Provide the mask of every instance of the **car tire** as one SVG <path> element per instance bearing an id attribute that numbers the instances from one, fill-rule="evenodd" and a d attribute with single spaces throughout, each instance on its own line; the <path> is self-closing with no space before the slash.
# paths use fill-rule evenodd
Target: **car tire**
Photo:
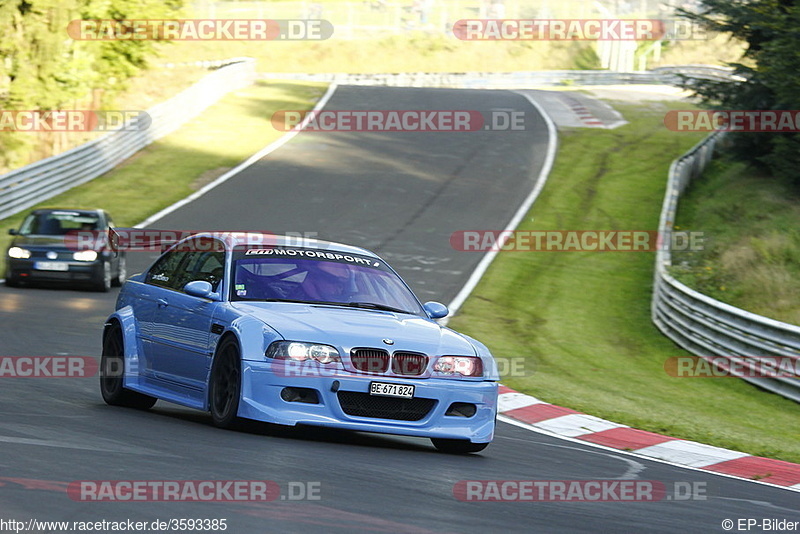
<path id="1" fill-rule="evenodd" d="M 120 326 L 116 324 L 110 327 L 104 338 L 100 367 L 100 386 L 102 397 L 107 404 L 115 406 L 122 406 L 140 409 L 149 409 L 157 402 L 156 398 L 126 389 L 123 385 L 124 381 L 124 343 Z"/>
<path id="2" fill-rule="evenodd" d="M 111 285 L 117 287 L 123 285 L 127 277 L 127 264 L 125 256 L 120 256 L 118 263 L 117 276 L 112 279 Z"/>
<path id="3" fill-rule="evenodd" d="M 218 348 L 212 365 L 209 383 L 209 407 L 214 425 L 220 428 L 235 428 L 241 423 L 241 419 L 237 416 L 241 390 L 241 366 L 239 345 L 235 338 L 227 337 L 221 343 Z"/>
<path id="4" fill-rule="evenodd" d="M 93 287 L 95 291 L 102 292 L 108 292 L 111 288 L 112 284 L 111 265 L 109 261 L 103 261 L 101 271 L 99 277 L 97 277 L 93 283 Z"/>
<path id="5" fill-rule="evenodd" d="M 490 443 L 474 443 L 467 440 L 454 439 L 432 438 L 431 440 L 436 449 L 444 453 L 457 454 L 477 453 L 485 449 Z"/>
<path id="6" fill-rule="evenodd" d="M 18 278 L 13 276 L 9 274 L 5 279 L 5 284 L 6 286 L 15 288 L 21 286 L 21 283 Z"/>

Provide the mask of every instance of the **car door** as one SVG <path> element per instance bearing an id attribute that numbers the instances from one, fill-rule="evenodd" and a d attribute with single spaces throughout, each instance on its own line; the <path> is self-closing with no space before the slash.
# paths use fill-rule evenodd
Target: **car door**
<path id="1" fill-rule="evenodd" d="M 208 237 L 184 242 L 181 246 L 189 249 L 185 254 L 172 281 L 173 287 L 157 299 L 152 367 L 155 377 L 176 393 L 201 401 L 213 353 L 209 345 L 213 314 L 218 302 L 189 295 L 182 291 L 187 282 L 202 280 L 210 282 L 215 290 L 219 287 L 224 274 L 225 254 L 220 245 L 209 250 Z"/>
<path id="2" fill-rule="evenodd" d="M 101 249 L 110 255 L 112 266 L 112 276 L 119 277 L 121 273 L 120 270 L 121 265 L 125 266 L 125 251 L 121 250 L 113 251 L 107 244 Z M 103 236 L 104 240 L 107 240 L 110 230 L 116 227 L 110 215 L 106 212 L 102 212 L 104 223 L 99 225 L 98 226 L 98 230 Z M 122 279 L 120 283 L 124 281 Z"/>
<path id="3" fill-rule="evenodd" d="M 155 372 L 155 361 L 165 342 L 161 323 L 163 319 L 159 317 L 159 310 L 169 303 L 170 296 L 174 294 L 183 278 L 179 274 L 189 258 L 189 252 L 174 249 L 161 256 L 146 274 L 145 281 L 137 291 L 137 301 L 134 307 L 138 326 L 137 333 L 141 350 L 138 373 L 141 379 L 148 384 L 157 388 L 161 385 L 153 382 L 157 379 Z"/>

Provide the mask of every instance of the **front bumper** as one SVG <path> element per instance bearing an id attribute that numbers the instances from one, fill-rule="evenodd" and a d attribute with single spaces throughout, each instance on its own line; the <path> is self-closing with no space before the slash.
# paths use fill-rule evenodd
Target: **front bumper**
<path id="1" fill-rule="evenodd" d="M 14 259 L 6 257 L 7 267 L 6 276 L 14 280 L 23 282 L 28 281 L 33 282 L 37 281 L 87 283 L 102 279 L 103 273 L 102 261 L 84 262 L 58 260 L 54 261 L 38 259 Z M 67 270 L 54 270 L 39 268 L 53 263 L 66 264 Z"/>
<path id="2" fill-rule="evenodd" d="M 282 361 L 264 362 L 244 360 L 242 364 L 242 388 L 238 416 L 245 418 L 286 425 L 304 424 L 362 431 L 432 438 L 443 438 L 469 440 L 474 443 L 492 442 L 496 418 L 498 386 L 496 382 L 436 378 L 416 379 L 385 377 L 378 375 L 355 374 L 342 370 L 292 376 L 286 372 Z M 346 413 L 339 392 L 359 393 L 347 397 L 359 397 L 369 403 L 369 384 L 374 381 L 394 383 L 415 386 L 414 399 L 431 399 L 421 403 L 430 406 L 418 420 L 399 420 L 376 416 L 352 415 L 353 410 L 348 408 L 350 414 Z M 284 388 L 301 388 L 315 390 L 317 403 L 299 402 L 288 402 L 280 395 Z M 454 402 L 473 404 L 477 409 L 472 417 L 445 414 Z M 385 406 L 384 397 L 378 397 L 380 403 Z"/>

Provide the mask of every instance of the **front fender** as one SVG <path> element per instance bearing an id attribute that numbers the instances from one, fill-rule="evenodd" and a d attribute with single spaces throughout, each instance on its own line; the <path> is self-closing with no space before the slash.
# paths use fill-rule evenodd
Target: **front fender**
<path id="1" fill-rule="evenodd" d="M 109 316 L 105 323 L 103 334 L 103 342 L 110 331 L 111 325 L 115 323 L 119 324 L 122 332 L 123 340 L 124 352 L 123 356 L 125 364 L 123 386 L 127 387 L 138 384 L 139 379 L 140 349 L 138 342 L 136 320 L 131 306 L 126 306 L 117 310 Z"/>
<path id="2" fill-rule="evenodd" d="M 246 315 L 233 315 L 229 309 L 227 313 L 223 312 L 219 317 L 215 317 L 215 321 L 229 324 L 214 342 L 215 352 L 221 338 L 232 335 L 236 337 L 240 348 L 240 354 L 242 361 L 242 369 L 244 369 L 247 361 L 257 361 L 264 362 L 266 349 L 273 341 L 283 339 L 277 332 L 262 321 Z M 208 394 L 206 395 L 204 409 L 209 410 Z M 240 400 L 239 415 L 242 416 L 243 404 Z M 245 394 L 246 386 L 243 383 L 240 395 Z"/>

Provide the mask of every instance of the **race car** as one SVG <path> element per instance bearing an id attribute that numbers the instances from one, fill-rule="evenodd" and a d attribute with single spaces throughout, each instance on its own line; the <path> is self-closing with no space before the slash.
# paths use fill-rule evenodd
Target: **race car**
<path id="1" fill-rule="evenodd" d="M 121 285 L 126 279 L 126 257 L 124 251 L 114 251 L 108 245 L 107 232 L 115 226 L 109 214 L 99 209 L 36 209 L 26 216 L 19 229 L 10 229 L 9 233 L 14 237 L 6 253 L 5 284 L 12 287 L 34 282 L 61 282 L 91 287 L 99 291 L 108 291 L 112 285 Z"/>
<path id="2" fill-rule="evenodd" d="M 480 452 L 492 441 L 496 419 L 499 374 L 495 360 L 483 343 L 436 323 L 450 312 L 443 303 L 421 303 L 406 283 L 382 258 L 365 249 L 332 242 L 256 234 L 202 233 L 185 238 L 166 250 L 146 272 L 131 277 L 120 290 L 115 311 L 104 324 L 100 391 L 107 404 L 149 409 L 159 399 L 209 412 L 214 425 L 226 428 L 254 420 L 289 426 L 306 425 L 429 438 L 438 450 L 453 453 Z"/>

